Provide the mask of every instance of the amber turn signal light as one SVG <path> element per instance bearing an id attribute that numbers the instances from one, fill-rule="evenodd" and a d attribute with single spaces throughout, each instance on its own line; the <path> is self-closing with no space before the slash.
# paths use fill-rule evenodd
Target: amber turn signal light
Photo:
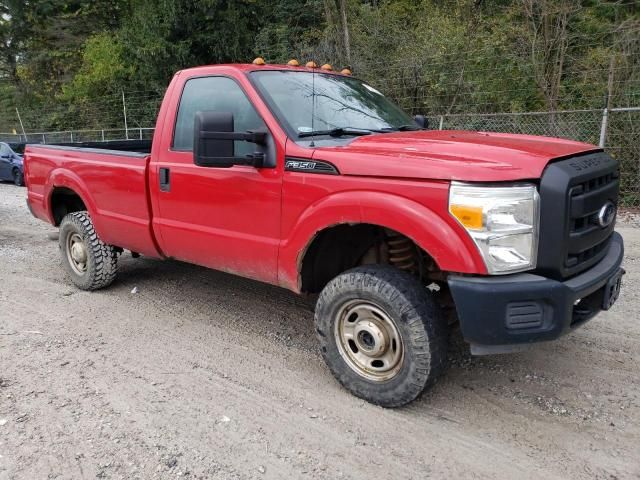
<path id="1" fill-rule="evenodd" d="M 452 215 L 464 226 L 469 229 L 480 230 L 483 228 L 483 208 L 478 206 L 473 206 L 452 204 L 449 209 Z"/>

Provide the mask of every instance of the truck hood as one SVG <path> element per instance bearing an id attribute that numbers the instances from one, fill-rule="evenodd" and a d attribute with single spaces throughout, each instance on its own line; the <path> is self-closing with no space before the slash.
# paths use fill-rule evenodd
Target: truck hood
<path id="1" fill-rule="evenodd" d="M 316 148 L 312 159 L 332 162 L 343 175 L 470 181 L 508 181 L 540 178 L 545 167 L 551 160 L 599 149 L 589 144 L 562 139 L 536 136 L 481 132 L 451 131 L 413 131 L 370 135 L 359 137 L 345 145 Z"/>

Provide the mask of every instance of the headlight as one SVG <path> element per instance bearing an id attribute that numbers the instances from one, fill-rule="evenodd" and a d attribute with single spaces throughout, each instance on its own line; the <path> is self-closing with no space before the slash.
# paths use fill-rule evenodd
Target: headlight
<path id="1" fill-rule="evenodd" d="M 477 246 L 490 274 L 506 274 L 535 268 L 537 252 L 539 213 L 539 197 L 535 186 L 531 184 L 514 184 L 510 186 L 479 186 L 454 182 L 451 186 L 449 200 L 449 211 L 467 230 Z"/>

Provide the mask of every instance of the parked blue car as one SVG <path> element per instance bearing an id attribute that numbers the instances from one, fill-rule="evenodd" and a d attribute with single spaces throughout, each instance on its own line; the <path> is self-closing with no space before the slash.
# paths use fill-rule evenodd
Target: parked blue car
<path id="1" fill-rule="evenodd" d="M 16 186 L 24 186 L 24 180 L 23 159 L 22 154 L 24 150 L 24 144 L 11 144 L 0 142 L 0 180 L 4 180 L 13 181 Z"/>

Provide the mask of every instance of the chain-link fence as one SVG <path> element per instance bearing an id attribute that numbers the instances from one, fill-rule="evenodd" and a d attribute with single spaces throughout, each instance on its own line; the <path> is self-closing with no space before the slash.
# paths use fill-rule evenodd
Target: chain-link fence
<path id="1" fill-rule="evenodd" d="M 102 129 L 70 130 L 46 132 L 29 132 L 24 134 L 0 133 L 0 141 L 11 143 L 26 143 L 49 144 L 93 142 L 97 142 L 119 140 L 148 140 L 153 138 L 154 128 L 131 128 L 123 129 Z"/>
<path id="2" fill-rule="evenodd" d="M 431 129 L 487 131 L 538 135 L 566 138 L 598 145 L 604 148 L 621 163 L 621 206 L 628 208 L 640 208 L 640 107 L 603 110 L 580 110 L 548 112 L 469 114 L 430 115 L 429 121 Z M 24 143 L 43 143 L 47 144 L 134 139 L 150 139 L 153 135 L 153 128 L 130 128 L 126 129 L 74 130 L 18 134 L 0 134 L 0 141 Z"/>
<path id="3" fill-rule="evenodd" d="M 429 117 L 431 129 L 488 131 L 548 136 L 565 138 L 599 145 L 620 161 L 621 167 L 621 205 L 628 208 L 640 208 L 640 107 L 633 108 L 619 108 L 607 110 L 581 110 L 549 112 L 508 113 L 486 114 L 454 114 Z"/>

